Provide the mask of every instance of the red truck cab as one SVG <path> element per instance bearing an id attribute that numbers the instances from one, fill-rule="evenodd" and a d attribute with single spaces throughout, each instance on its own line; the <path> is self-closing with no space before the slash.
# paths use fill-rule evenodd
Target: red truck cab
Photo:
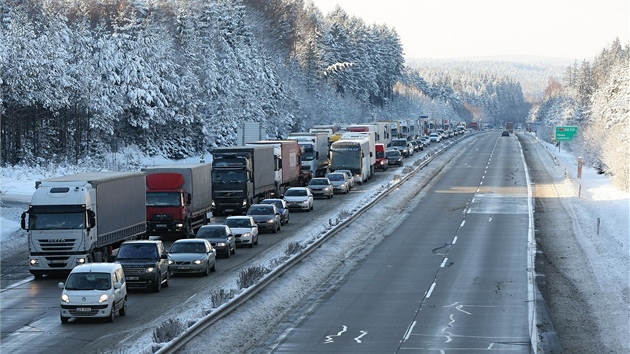
<path id="1" fill-rule="evenodd" d="M 147 225 L 149 233 L 163 234 L 188 233 L 188 206 L 190 203 L 190 194 L 180 188 L 184 185 L 184 175 L 177 173 L 156 173 L 146 175 L 146 182 L 147 186 L 146 195 L 146 203 Z"/>

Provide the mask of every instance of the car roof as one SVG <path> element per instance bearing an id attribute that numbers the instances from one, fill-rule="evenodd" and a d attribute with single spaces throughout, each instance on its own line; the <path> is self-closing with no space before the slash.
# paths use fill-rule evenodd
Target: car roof
<path id="1" fill-rule="evenodd" d="M 130 240 L 132 241 L 126 241 L 122 243 L 124 244 L 155 244 L 163 242 L 160 240 Z"/>
<path id="2" fill-rule="evenodd" d="M 249 219 L 252 217 L 248 215 L 230 215 L 232 216 L 227 216 L 226 220 L 229 219 Z"/>
<path id="3" fill-rule="evenodd" d="M 207 242 L 207 239 L 201 238 L 192 238 L 188 239 L 179 239 L 173 242 L 174 243 L 198 243 Z"/>
<path id="4" fill-rule="evenodd" d="M 284 199 L 274 198 L 266 198 L 261 201 L 261 203 L 270 202 L 278 202 L 278 201 L 282 202 L 283 200 Z"/>
<path id="5" fill-rule="evenodd" d="M 290 190 L 288 189 L 296 190 L 308 190 L 308 188 L 304 187 L 291 187 L 286 190 Z"/>
<path id="6" fill-rule="evenodd" d="M 103 273 L 110 273 L 116 269 L 121 267 L 120 263 L 97 262 L 95 263 L 91 263 L 79 265 L 72 269 L 71 273 L 84 273 L 88 272 Z"/>
<path id="7" fill-rule="evenodd" d="M 227 225 L 217 224 L 212 224 L 208 225 L 204 225 L 200 227 L 202 228 L 225 228 L 226 226 Z"/>

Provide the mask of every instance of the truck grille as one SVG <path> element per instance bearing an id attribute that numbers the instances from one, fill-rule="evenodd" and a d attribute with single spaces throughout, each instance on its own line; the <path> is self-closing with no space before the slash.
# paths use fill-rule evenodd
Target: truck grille
<path id="1" fill-rule="evenodd" d="M 42 251 L 47 252 L 70 251 L 72 251 L 76 242 L 76 239 L 41 239 L 37 240 Z"/>
<path id="2" fill-rule="evenodd" d="M 171 214 L 151 214 L 150 217 L 150 221 L 172 221 L 173 219 L 173 215 Z"/>
<path id="3" fill-rule="evenodd" d="M 48 266 L 51 268 L 66 268 L 70 257 L 62 256 L 57 256 L 55 257 L 45 257 L 45 258 L 48 262 Z"/>

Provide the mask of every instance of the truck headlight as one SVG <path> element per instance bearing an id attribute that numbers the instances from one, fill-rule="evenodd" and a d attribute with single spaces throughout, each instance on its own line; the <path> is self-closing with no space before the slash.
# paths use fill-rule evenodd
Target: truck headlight
<path id="1" fill-rule="evenodd" d="M 178 223 L 174 225 L 176 226 L 174 227 L 178 228 L 182 228 L 184 226 L 183 223 Z"/>
<path id="2" fill-rule="evenodd" d="M 216 244 L 218 245 L 216 246 L 223 247 L 227 246 L 227 243 L 221 242 Z"/>
<path id="3" fill-rule="evenodd" d="M 61 301 L 65 303 L 69 303 L 70 302 L 69 297 L 66 293 L 63 293 L 61 297 Z"/>
<path id="4" fill-rule="evenodd" d="M 145 270 L 146 273 L 153 273 L 155 271 L 155 267 L 147 267 Z"/>
<path id="5" fill-rule="evenodd" d="M 108 295 L 106 294 L 102 294 L 99 299 L 99 303 L 106 302 L 108 299 Z"/>
<path id="6" fill-rule="evenodd" d="M 244 199 L 242 202 L 242 207 L 246 207 L 247 205 L 247 200 Z"/>
<path id="7" fill-rule="evenodd" d="M 30 266 L 35 267 L 39 267 L 39 260 L 37 259 L 30 259 L 29 264 L 30 262 Z"/>
<path id="8" fill-rule="evenodd" d="M 81 265 L 86 263 L 86 259 L 82 257 L 80 257 L 76 259 L 76 265 Z"/>

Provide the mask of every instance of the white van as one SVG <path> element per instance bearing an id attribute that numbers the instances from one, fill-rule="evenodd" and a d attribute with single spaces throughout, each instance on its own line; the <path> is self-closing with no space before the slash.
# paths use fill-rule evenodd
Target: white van
<path id="1" fill-rule="evenodd" d="M 62 290 L 60 306 L 60 318 L 62 323 L 67 323 L 71 317 L 96 318 L 105 318 L 109 322 L 113 322 L 116 311 L 122 316 L 126 316 L 127 308 L 127 290 L 124 273 L 120 263 L 90 263 L 77 266 L 70 273 L 65 283 L 60 282 L 59 286 Z"/>

